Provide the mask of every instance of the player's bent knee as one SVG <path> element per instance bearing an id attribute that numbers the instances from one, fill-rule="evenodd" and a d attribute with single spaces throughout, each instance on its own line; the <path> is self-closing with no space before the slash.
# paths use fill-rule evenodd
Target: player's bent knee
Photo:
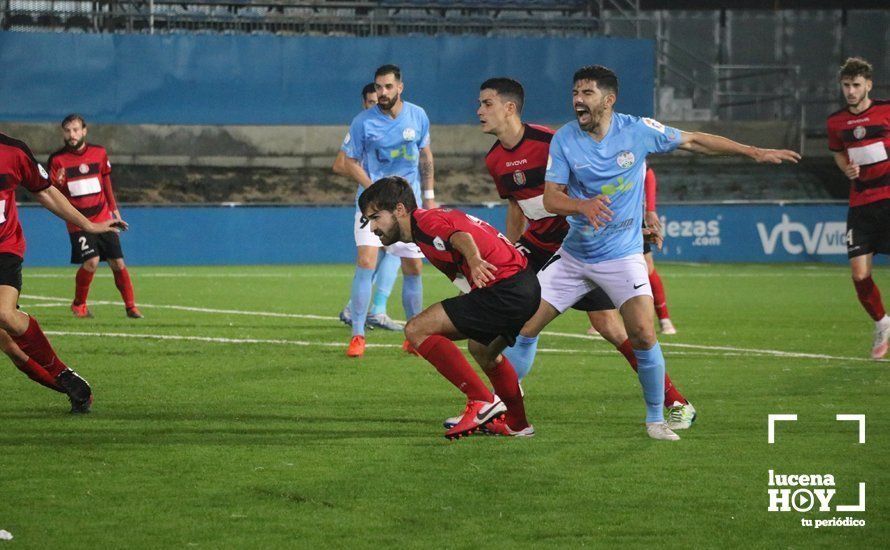
<path id="1" fill-rule="evenodd" d="M 407 322 L 404 329 L 405 338 L 417 349 L 429 335 L 422 327 L 422 323 L 418 321 L 418 317 L 415 317 Z"/>

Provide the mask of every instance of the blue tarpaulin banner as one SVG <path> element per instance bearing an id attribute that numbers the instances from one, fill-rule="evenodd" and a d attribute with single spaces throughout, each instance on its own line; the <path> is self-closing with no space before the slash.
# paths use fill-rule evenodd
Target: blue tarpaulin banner
<path id="1" fill-rule="evenodd" d="M 272 207 L 124 207 L 121 212 L 132 227 L 121 238 L 127 262 L 133 265 L 226 265 L 251 264 L 352 263 L 355 257 L 353 230 L 354 209 L 350 206 L 322 207 L 298 206 Z M 846 263 L 846 205 L 663 205 L 661 209 L 666 236 L 664 250 L 657 255 L 658 261 L 713 262 L 805 262 Z M 26 266 L 65 266 L 70 256 L 70 246 L 63 222 L 42 208 L 30 206 L 19 210 L 27 239 Z M 460 208 L 503 229 L 506 209 L 500 205 L 492 208 L 477 206 Z M 880 256 L 875 261 L 886 264 L 886 257 Z"/>
<path id="2" fill-rule="evenodd" d="M 380 64 L 393 63 L 402 67 L 406 99 L 425 107 L 433 124 L 475 124 L 479 85 L 490 76 L 508 76 L 521 80 L 526 90 L 526 118 L 551 123 L 574 119 L 571 104 L 572 75 L 581 65 L 600 64 L 614 68 L 620 79 L 619 111 L 641 116 L 653 115 L 654 42 L 648 39 L 527 37 L 499 38 L 460 36 L 414 37 L 303 37 L 227 35 L 151 35 L 0 32 L 0 66 L 6 69 L 0 82 L 0 120 L 26 122 L 57 122 L 70 112 L 80 112 L 89 122 L 111 124 L 175 124 L 346 125 L 360 108 L 360 91 Z"/>

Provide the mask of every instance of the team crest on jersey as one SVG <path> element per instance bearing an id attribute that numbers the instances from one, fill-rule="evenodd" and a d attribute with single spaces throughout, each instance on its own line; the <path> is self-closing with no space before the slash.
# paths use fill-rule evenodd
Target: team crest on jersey
<path id="1" fill-rule="evenodd" d="M 40 176 L 44 179 L 49 179 L 49 177 L 46 171 L 43 166 L 39 163 L 37 163 L 38 170 L 40 174 Z"/>
<path id="2" fill-rule="evenodd" d="M 89 166 L 86 164 L 80 164 L 78 168 L 78 171 L 82 174 L 87 174 L 89 171 Z"/>
<path id="3" fill-rule="evenodd" d="M 526 184 L 526 177 L 523 171 L 518 170 L 513 173 L 513 181 L 517 186 L 521 186 Z"/>
<path id="4" fill-rule="evenodd" d="M 617 158 L 617 163 L 620 167 L 625 169 L 629 168 L 634 165 L 635 159 L 634 154 L 630 151 L 622 151 Z"/>
<path id="5" fill-rule="evenodd" d="M 416 131 L 412 128 L 405 128 L 403 131 L 403 139 L 406 141 L 414 141 L 416 138 Z"/>
<path id="6" fill-rule="evenodd" d="M 864 126 L 859 126 L 855 127 L 853 131 L 853 135 L 856 139 L 860 139 L 864 138 L 866 134 L 866 130 Z"/>
<path id="7" fill-rule="evenodd" d="M 437 236 L 433 240 L 433 244 L 436 249 L 440 251 L 446 251 L 446 246 L 442 238 Z"/>

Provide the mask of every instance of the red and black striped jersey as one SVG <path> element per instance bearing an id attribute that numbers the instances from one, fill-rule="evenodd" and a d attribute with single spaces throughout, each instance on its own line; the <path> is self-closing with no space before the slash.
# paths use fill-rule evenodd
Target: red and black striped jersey
<path id="1" fill-rule="evenodd" d="M 46 171 L 37 161 L 25 143 L 0 133 L 0 213 L 0 253 L 11 253 L 23 258 L 26 245 L 21 225 L 19 221 L 15 196 L 16 189 L 20 184 L 33 193 L 43 191 L 51 185 Z"/>
<path id="2" fill-rule="evenodd" d="M 543 126 L 524 124 L 523 137 L 515 147 L 507 149 L 498 140 L 492 147 L 486 157 L 486 165 L 501 198 L 514 200 L 519 205 L 529 224 L 523 236 L 539 247 L 552 252 L 557 250 L 568 232 L 569 227 L 566 218 L 550 213 L 543 207 L 543 198 L 546 168 L 549 155 L 549 146 L 554 133 L 551 129 Z"/>
<path id="3" fill-rule="evenodd" d="M 111 219 L 111 212 L 117 209 L 111 185 L 111 166 L 104 147 L 87 143 L 82 151 L 73 151 L 66 147 L 54 152 L 49 158 L 48 164 L 53 184 L 64 194 L 75 208 L 91 221 L 102 222 Z M 79 227 L 66 222 L 69 233 L 80 231 Z"/>
<path id="4" fill-rule="evenodd" d="M 645 195 L 645 211 L 656 211 L 657 185 L 656 177 L 653 169 L 647 165 L 646 170 L 644 183 Z"/>
<path id="5" fill-rule="evenodd" d="M 828 117 L 827 124 L 830 149 L 835 152 L 846 151 L 849 162 L 860 165 L 860 176 L 851 183 L 850 198 L 850 206 L 854 207 L 890 198 L 890 160 L 888 160 L 888 148 L 890 148 L 890 100 L 872 100 L 871 106 L 861 113 L 853 114 L 846 108 L 836 112 Z"/>
<path id="6" fill-rule="evenodd" d="M 430 210 L 416 209 L 411 215 L 412 238 L 426 258 L 459 287 L 463 286 L 456 279 L 464 278 L 469 286 L 461 289 L 467 292 L 475 288 L 467 261 L 464 256 L 451 245 L 450 239 L 456 232 L 466 232 L 472 236 L 482 259 L 496 267 L 494 284 L 510 277 L 525 269 L 527 262 L 524 256 L 516 250 L 506 237 L 488 223 L 458 210 L 439 208 Z"/>

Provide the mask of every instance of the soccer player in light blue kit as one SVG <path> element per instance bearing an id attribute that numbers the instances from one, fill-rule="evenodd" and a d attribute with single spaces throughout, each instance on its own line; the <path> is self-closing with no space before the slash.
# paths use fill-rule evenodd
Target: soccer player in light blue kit
<path id="1" fill-rule="evenodd" d="M 401 99 L 404 88 L 399 67 L 392 65 L 383 65 L 376 70 L 374 80 L 378 104 L 354 117 L 341 149 L 346 155 L 345 171 L 359 184 L 357 196 L 374 181 L 389 176 L 404 177 L 412 186 L 418 203 L 427 208 L 434 208 L 434 166 L 430 142 L 428 117 L 421 107 Z M 371 294 L 373 273 L 381 243 L 357 210 L 354 228 L 357 247 L 357 265 L 352 287 L 351 298 L 352 337 L 346 353 L 350 357 L 362 357 L 365 349 L 365 322 Z M 408 320 L 422 310 L 422 295 L 421 272 L 423 255 L 414 243 L 396 243 L 387 247 L 387 253 L 401 258 L 403 275 L 403 305 Z M 413 351 L 407 341 L 402 346 L 407 351 Z"/>
<path id="2" fill-rule="evenodd" d="M 386 330 L 403 331 L 403 326 L 389 317 L 386 310 L 387 302 L 395 282 L 401 262 L 399 258 L 386 253 L 385 249 L 379 253 L 376 267 L 372 279 L 373 293 L 368 314 L 366 320 L 366 325 L 372 328 L 381 328 Z M 364 86 L 361 93 L 362 103 L 362 109 L 368 109 L 374 107 L 377 103 L 377 93 L 373 82 Z M 346 166 L 346 153 L 340 149 L 332 166 L 332 171 L 338 175 L 349 176 Z M 339 319 L 348 326 L 352 325 L 351 312 L 351 302 L 349 302 L 339 314 Z"/>
<path id="3" fill-rule="evenodd" d="M 642 387 L 647 410 L 646 423 L 648 435 L 654 439 L 675 440 L 680 439 L 664 421 L 663 411 L 665 362 L 653 326 L 654 307 L 643 250 L 642 220 L 646 156 L 652 153 L 668 153 L 678 148 L 697 153 L 742 155 L 763 163 L 797 162 L 800 156 L 793 151 L 765 149 L 744 145 L 719 136 L 667 127 L 654 120 L 612 112 L 618 93 L 618 78 L 612 71 L 602 66 L 587 66 L 575 72 L 572 94 L 576 120 L 563 126 L 552 139 L 545 181 L 544 206 L 548 212 L 568 217 L 570 228 L 562 246 L 538 273 L 542 289 L 542 300 L 538 311 L 521 330 L 527 360 L 531 360 L 538 335 L 546 325 L 597 286 L 606 292 L 621 314 L 638 363 L 638 377 Z M 523 354 L 523 348 L 511 354 L 511 360 Z"/>

